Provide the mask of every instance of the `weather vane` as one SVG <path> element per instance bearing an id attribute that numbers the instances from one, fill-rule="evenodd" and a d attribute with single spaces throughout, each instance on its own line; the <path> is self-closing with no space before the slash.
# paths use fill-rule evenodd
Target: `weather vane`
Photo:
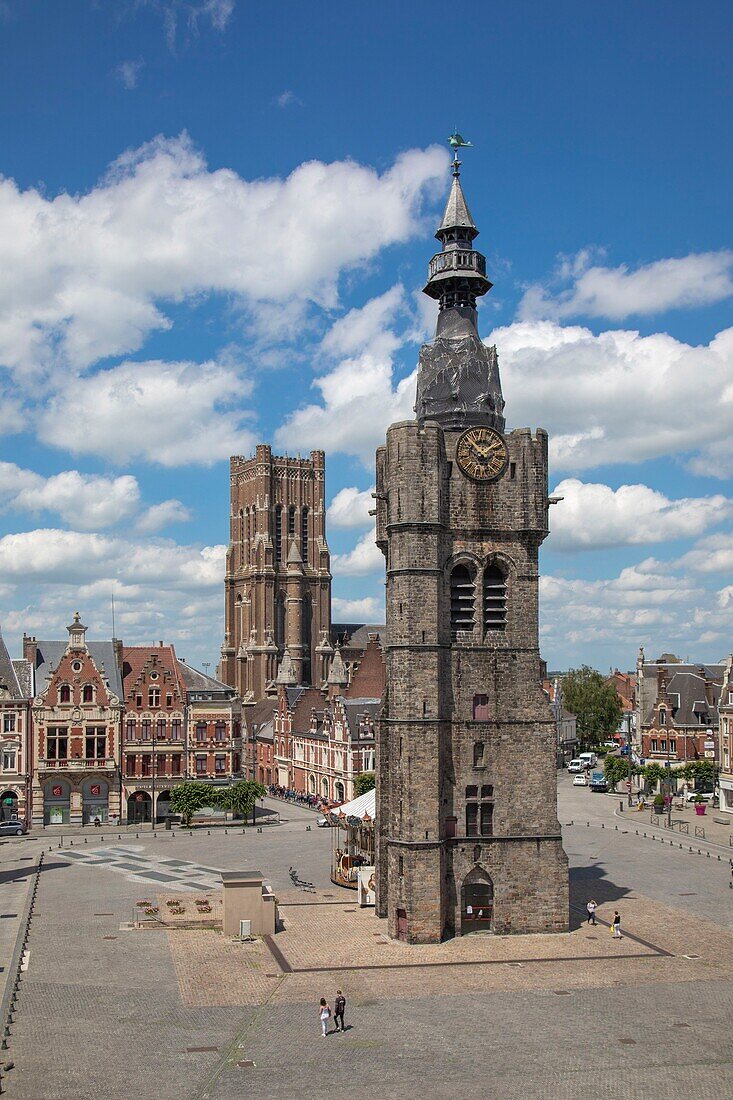
<path id="1" fill-rule="evenodd" d="M 454 127 L 454 132 L 449 136 L 448 141 L 454 152 L 453 169 L 453 175 L 458 176 L 461 163 L 458 157 L 458 149 L 464 147 L 472 147 L 472 142 L 464 140 L 461 134 Z"/>

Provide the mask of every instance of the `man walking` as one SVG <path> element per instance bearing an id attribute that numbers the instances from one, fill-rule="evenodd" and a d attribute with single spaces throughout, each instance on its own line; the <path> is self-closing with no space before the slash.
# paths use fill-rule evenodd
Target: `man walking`
<path id="1" fill-rule="evenodd" d="M 341 990 L 338 988 L 334 1006 L 334 1013 L 335 1031 L 345 1032 L 344 1015 L 346 1004 L 346 1000 Z"/>
<path id="2" fill-rule="evenodd" d="M 587 903 L 586 908 L 588 916 L 587 917 L 587 923 L 596 926 L 596 920 L 595 915 L 597 904 L 594 899 L 590 899 Z"/>
<path id="3" fill-rule="evenodd" d="M 621 919 L 618 911 L 614 911 L 614 917 L 612 923 L 612 932 L 614 938 L 622 938 L 620 930 Z"/>

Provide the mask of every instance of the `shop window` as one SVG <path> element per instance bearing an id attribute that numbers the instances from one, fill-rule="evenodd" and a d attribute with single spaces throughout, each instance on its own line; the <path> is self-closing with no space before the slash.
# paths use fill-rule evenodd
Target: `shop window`
<path id="1" fill-rule="evenodd" d="M 487 567 L 484 573 L 484 602 L 483 606 L 484 618 L 484 630 L 504 630 L 506 625 L 507 611 L 507 589 L 505 573 L 495 564 Z"/>
<path id="2" fill-rule="evenodd" d="M 451 573 L 450 580 L 450 610 L 451 630 L 454 635 L 460 631 L 471 631 L 474 626 L 475 585 L 471 574 L 467 566 L 463 564 L 455 565 Z"/>

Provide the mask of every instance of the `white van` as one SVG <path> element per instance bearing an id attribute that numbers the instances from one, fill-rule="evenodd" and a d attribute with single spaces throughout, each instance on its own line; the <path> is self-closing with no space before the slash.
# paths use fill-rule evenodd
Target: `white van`
<path id="1" fill-rule="evenodd" d="M 585 766 L 582 760 L 578 758 L 579 759 L 572 759 L 567 766 L 568 772 L 573 773 L 578 773 L 583 771 Z"/>
<path id="2" fill-rule="evenodd" d="M 597 755 L 593 752 L 585 752 L 580 754 L 578 758 L 581 762 L 583 767 L 587 769 L 595 767 L 597 763 Z"/>

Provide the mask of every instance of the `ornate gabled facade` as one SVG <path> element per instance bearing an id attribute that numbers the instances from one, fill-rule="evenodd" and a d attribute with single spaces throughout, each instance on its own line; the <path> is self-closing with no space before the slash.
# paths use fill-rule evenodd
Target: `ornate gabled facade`
<path id="1" fill-rule="evenodd" d="M 652 762 L 686 763 L 700 759 L 715 759 L 717 755 L 718 710 L 725 668 L 722 664 L 694 664 L 681 661 L 672 654 L 664 654 L 656 661 L 645 661 L 642 648 L 637 664 L 637 732 L 641 757 Z"/>
<path id="2" fill-rule="evenodd" d="M 122 652 L 125 713 L 123 733 L 122 765 L 124 814 L 129 823 L 145 822 L 165 817 L 169 813 L 170 789 L 186 776 L 186 691 L 173 646 L 161 643 L 156 646 L 124 647 Z"/>
<path id="3" fill-rule="evenodd" d="M 33 738 L 32 819 L 34 824 L 85 824 L 120 820 L 121 808 L 120 737 L 123 708 L 119 645 L 113 641 L 86 643 L 86 630 L 77 611 L 68 629 L 69 641 L 40 641 L 33 637 L 24 637 L 24 656 L 34 670 L 35 696 L 32 705 Z"/>
<path id="4" fill-rule="evenodd" d="M 187 742 L 187 777 L 201 781 L 208 781 L 215 785 L 226 785 L 242 777 L 242 764 L 245 751 L 241 725 L 241 706 L 234 689 L 180 660 L 178 664 L 178 671 L 185 690 L 188 737 Z"/>
<path id="5" fill-rule="evenodd" d="M 485 347 L 477 331 L 476 299 L 490 289 L 484 257 L 472 247 L 478 233 L 463 195 L 456 158 L 450 196 L 436 236 L 443 248 L 431 261 L 426 293 L 440 302 L 435 339 L 420 351 L 415 420 L 392 425 L 377 455 L 377 539 L 387 561 L 387 687 L 377 746 L 377 912 L 387 917 L 390 935 L 415 943 L 427 943 L 475 930 L 502 932 L 562 931 L 568 928 L 568 870 L 557 816 L 554 721 L 542 689 L 538 639 L 538 551 L 548 531 L 547 434 L 522 428 L 506 433 L 496 350 Z"/>
<path id="6" fill-rule="evenodd" d="M 0 634 L 0 821 L 17 820 L 25 822 L 28 816 L 30 801 L 30 715 L 29 710 L 32 687 L 32 669 L 26 660 L 11 661 L 4 640 Z"/>
<path id="7" fill-rule="evenodd" d="M 331 581 L 329 552 L 325 535 L 325 457 L 323 451 L 313 451 L 307 459 L 274 456 L 269 446 L 259 445 L 253 458 L 232 457 L 230 461 L 231 517 L 225 581 L 225 634 L 220 671 L 223 681 L 233 687 L 245 704 L 262 699 L 273 685 L 284 654 L 288 653 L 296 683 L 320 685 L 325 680 L 332 651 L 330 644 Z"/>
<path id="8" fill-rule="evenodd" d="M 726 660 L 722 682 L 719 704 L 719 755 L 718 762 L 720 770 L 719 783 L 720 795 L 719 804 L 721 810 L 729 814 L 733 814 L 733 653 Z"/>

